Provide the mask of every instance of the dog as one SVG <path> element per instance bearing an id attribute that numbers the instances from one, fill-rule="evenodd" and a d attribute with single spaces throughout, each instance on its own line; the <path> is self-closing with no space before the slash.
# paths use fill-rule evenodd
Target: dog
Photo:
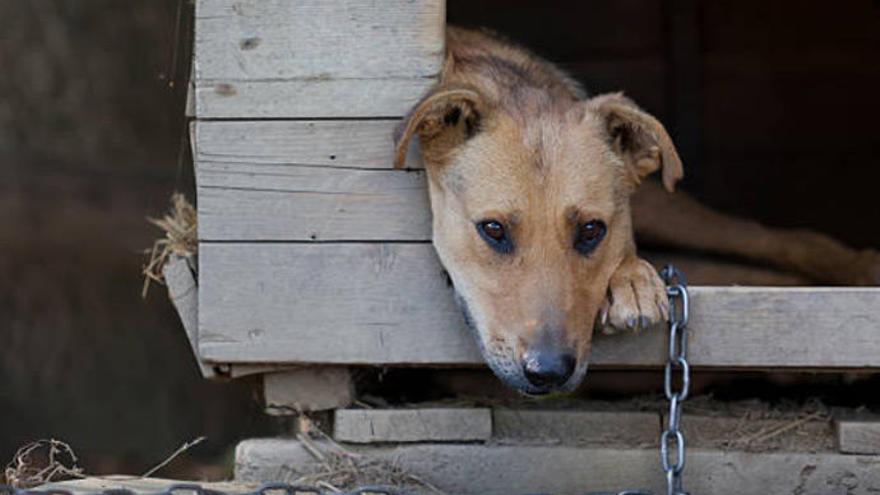
<path id="1" fill-rule="evenodd" d="M 671 195 L 684 170 L 672 140 L 661 123 L 619 92 L 589 97 L 582 87 L 559 68 L 491 32 L 448 27 L 445 59 L 438 82 L 411 110 L 396 133 L 395 168 L 403 168 L 409 142 L 416 136 L 426 171 L 433 222 L 433 244 L 453 284 L 456 300 L 489 368 L 508 386 L 530 395 L 575 390 L 586 374 L 594 327 L 631 331 L 650 327 L 669 318 L 666 290 L 654 267 L 637 254 L 634 233 L 649 242 L 732 255 L 769 263 L 821 282 L 854 285 L 876 285 L 880 279 L 880 256 L 874 251 L 857 252 L 825 236 L 811 232 L 776 230 L 712 211 L 680 193 Z M 661 181 L 644 180 L 657 171 Z"/>

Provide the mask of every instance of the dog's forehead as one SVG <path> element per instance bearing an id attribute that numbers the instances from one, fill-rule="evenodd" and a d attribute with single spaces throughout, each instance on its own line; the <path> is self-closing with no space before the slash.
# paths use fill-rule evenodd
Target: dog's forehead
<path id="1" fill-rule="evenodd" d="M 603 138 L 589 122 L 573 122 L 557 118 L 536 118 L 526 124 L 508 118 L 472 138 L 449 171 L 446 181 L 455 193 L 464 195 L 469 203 L 477 207 L 488 205 L 495 209 L 508 210 L 529 208 L 538 200 L 550 201 L 565 207 L 580 206 L 595 209 L 611 208 L 620 167 L 618 161 Z"/>

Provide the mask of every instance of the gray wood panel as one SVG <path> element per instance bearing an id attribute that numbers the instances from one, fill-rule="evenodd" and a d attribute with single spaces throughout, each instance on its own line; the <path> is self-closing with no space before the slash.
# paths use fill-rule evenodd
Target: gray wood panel
<path id="1" fill-rule="evenodd" d="M 431 215 L 427 200 L 426 183 L 416 147 L 411 150 L 409 164 L 414 170 L 402 171 L 391 170 L 392 132 L 397 120 L 329 121 L 196 122 L 193 127 L 200 227 L 199 235 L 202 240 L 246 241 L 359 240 L 430 240 Z"/>
<path id="2" fill-rule="evenodd" d="M 354 364 L 480 365 L 481 361 L 471 336 L 465 329 L 430 244 L 209 243 L 200 243 L 200 292 L 199 351 L 203 359 L 224 362 L 254 362 Z M 697 367 L 752 368 L 880 368 L 880 289 L 823 288 L 692 287 L 691 362 Z M 618 367 L 660 366 L 664 360 L 665 333 L 657 329 L 637 335 L 596 336 L 591 366 Z"/>
<path id="3" fill-rule="evenodd" d="M 393 131 L 400 123 L 400 119 L 378 119 L 374 120 L 309 120 L 287 121 L 198 121 L 193 123 L 193 137 L 196 144 L 194 152 L 195 161 L 248 163 L 259 164 L 287 164 L 294 163 L 344 168 L 392 169 L 393 159 Z M 423 168 L 414 146 L 407 163 L 409 168 Z"/>
<path id="4" fill-rule="evenodd" d="M 350 0 L 343 3 L 320 0 L 271 1 L 250 0 L 199 0 L 196 5 L 194 62 L 196 115 L 201 118 L 400 116 L 433 83 L 442 63 L 445 21 L 445 2 L 441 0 L 389 0 L 377 3 L 371 0 Z"/>
<path id="5" fill-rule="evenodd" d="M 320 166 L 249 164 L 203 162 L 198 165 L 199 237 L 205 240 L 430 240 L 431 216 L 423 171 L 351 170 Z"/>

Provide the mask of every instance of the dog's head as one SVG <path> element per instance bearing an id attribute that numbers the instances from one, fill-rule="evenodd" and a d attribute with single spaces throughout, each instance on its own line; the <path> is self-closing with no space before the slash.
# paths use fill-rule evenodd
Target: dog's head
<path id="1" fill-rule="evenodd" d="M 433 219 L 433 243 L 455 286 L 457 300 L 489 366 L 507 385 L 529 394 L 573 390 L 585 376 L 596 314 L 605 300 L 609 279 L 623 257 L 634 250 L 629 198 L 643 176 L 662 168 L 662 181 L 670 191 L 683 172 L 671 140 L 659 122 L 619 94 L 603 95 L 585 101 L 569 100 L 562 104 L 537 96 L 514 109 L 489 98 L 471 85 L 447 85 L 438 87 L 418 103 L 402 125 L 397 142 L 395 166 L 402 167 L 410 139 L 417 135 L 428 177 Z"/>

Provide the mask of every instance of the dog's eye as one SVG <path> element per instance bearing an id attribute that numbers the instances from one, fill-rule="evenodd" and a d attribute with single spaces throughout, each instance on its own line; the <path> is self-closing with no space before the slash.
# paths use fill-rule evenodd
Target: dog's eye
<path id="1" fill-rule="evenodd" d="M 604 223 L 600 220 L 591 220 L 580 225 L 575 232 L 574 243 L 574 248 L 583 255 L 587 255 L 595 249 L 604 237 L 607 229 Z"/>
<path id="2" fill-rule="evenodd" d="M 491 248 L 500 253 L 505 254 L 512 252 L 513 248 L 512 243 L 504 226 L 499 222 L 495 220 L 485 220 L 477 223 L 477 228 L 478 232 Z"/>

